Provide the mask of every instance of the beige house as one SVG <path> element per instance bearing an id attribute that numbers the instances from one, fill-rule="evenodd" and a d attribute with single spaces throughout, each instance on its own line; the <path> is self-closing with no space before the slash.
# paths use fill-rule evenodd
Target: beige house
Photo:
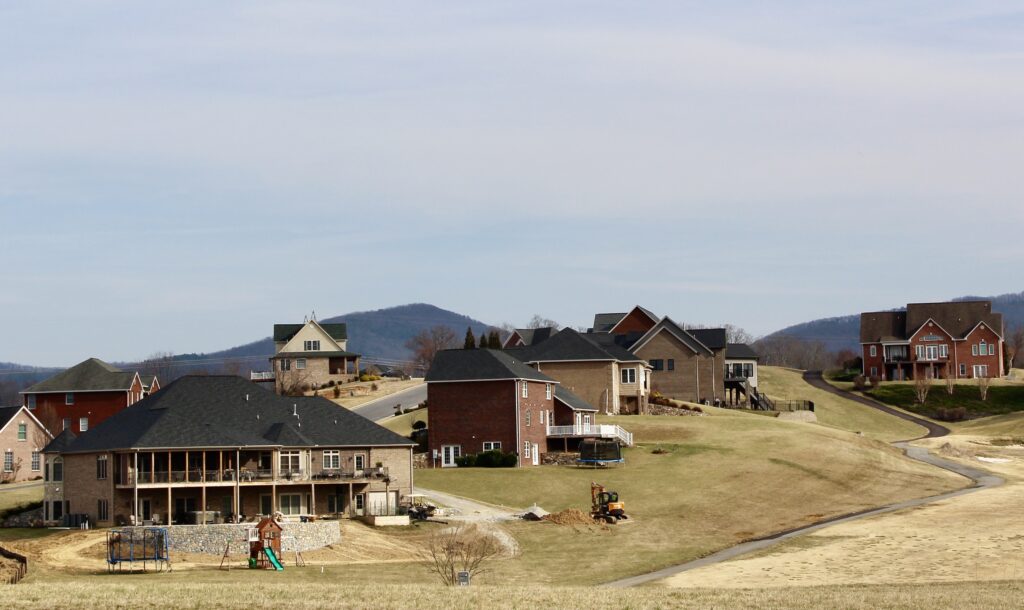
<path id="1" fill-rule="evenodd" d="M 43 477 L 42 451 L 52 438 L 44 426 L 25 406 L 0 408 L 0 451 L 2 451 L 2 464 L 0 464 L 0 481 L 19 482 Z"/>
<path id="2" fill-rule="evenodd" d="M 325 386 L 331 382 L 344 383 L 358 376 L 360 355 L 347 351 L 347 327 L 345 323 L 321 324 L 314 319 L 301 324 L 274 324 L 274 335 L 275 355 L 270 359 L 275 383 L 275 389 L 278 394 L 293 394 Z"/>

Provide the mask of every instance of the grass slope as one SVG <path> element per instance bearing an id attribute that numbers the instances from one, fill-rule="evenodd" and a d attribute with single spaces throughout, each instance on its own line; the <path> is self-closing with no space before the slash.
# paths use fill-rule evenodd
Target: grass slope
<path id="1" fill-rule="evenodd" d="M 626 465 L 600 470 L 561 466 L 515 469 L 452 469 L 417 471 L 417 485 L 512 507 L 525 507 L 535 502 L 551 512 L 569 508 L 589 509 L 589 483 L 595 480 L 620 493 L 631 520 L 616 527 L 579 531 L 546 523 L 513 523 L 507 526 L 523 548 L 522 559 L 497 563 L 488 582 L 515 584 L 593 584 L 642 573 L 696 558 L 747 539 L 796 527 L 825 517 L 853 512 L 898 500 L 930 495 L 964 486 L 963 478 L 908 460 L 887 444 L 831 428 L 716 410 L 715 415 L 700 417 L 646 416 L 620 417 L 613 420 L 633 432 L 639 446 L 625 450 Z M 671 453 L 653 454 L 659 446 Z M 573 570 L 562 569 L 569 562 Z"/>
<path id="2" fill-rule="evenodd" d="M 408 437 L 413 431 L 412 425 L 417 421 L 422 421 L 428 424 L 428 409 L 417 409 L 417 410 L 397 416 L 392 417 L 379 422 L 378 423 L 384 427 L 400 435 Z"/>
<path id="3" fill-rule="evenodd" d="M 812 400 L 815 404 L 815 414 L 820 424 L 855 432 L 860 432 L 869 437 L 889 442 L 914 438 L 921 436 L 925 433 L 924 428 L 911 423 L 811 386 L 803 380 L 801 371 L 777 367 L 762 366 L 758 368 L 759 382 L 759 390 L 771 397 L 787 400 Z"/>
<path id="4" fill-rule="evenodd" d="M 36 485 L 28 487 L 20 484 L 9 485 L 0 485 L 0 513 L 21 506 L 42 501 L 44 489 L 42 485 Z"/>
<path id="5" fill-rule="evenodd" d="M 987 401 L 981 400 L 977 385 L 959 384 L 955 386 L 953 395 L 948 394 L 944 385 L 933 385 L 924 404 L 917 404 L 914 387 L 911 383 L 884 383 L 875 389 L 866 391 L 865 394 L 880 401 L 917 413 L 931 417 L 935 417 L 939 408 L 965 407 L 970 418 L 984 417 L 1024 411 L 1024 385 L 1016 384 L 993 385 L 989 388 Z"/>

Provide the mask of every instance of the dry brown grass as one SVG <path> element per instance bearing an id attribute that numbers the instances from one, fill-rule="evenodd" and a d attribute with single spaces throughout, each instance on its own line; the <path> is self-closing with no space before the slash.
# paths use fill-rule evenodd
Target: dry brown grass
<path id="1" fill-rule="evenodd" d="M 406 380 L 386 378 L 371 382 L 356 382 L 341 386 L 341 394 L 339 398 L 334 398 L 333 388 L 323 388 L 319 390 L 319 395 L 324 397 L 341 406 L 351 409 L 361 406 L 367 403 L 408 389 L 424 383 L 424 379 L 418 378 Z M 372 388 L 375 384 L 378 388 L 375 392 Z M 312 395 L 311 391 L 308 395 Z"/>

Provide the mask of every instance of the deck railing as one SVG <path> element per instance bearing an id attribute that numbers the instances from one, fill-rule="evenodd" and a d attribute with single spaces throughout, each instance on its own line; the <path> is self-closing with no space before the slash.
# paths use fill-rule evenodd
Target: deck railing
<path id="1" fill-rule="evenodd" d="M 611 438 L 617 439 L 627 446 L 633 446 L 633 435 L 618 425 L 604 424 L 581 424 L 578 425 L 549 426 L 547 429 L 547 436 L 552 437 L 588 437 Z"/>
<path id="2" fill-rule="evenodd" d="M 275 372 L 271 371 L 264 372 L 260 372 L 250 371 L 250 381 L 264 381 L 275 380 Z"/>

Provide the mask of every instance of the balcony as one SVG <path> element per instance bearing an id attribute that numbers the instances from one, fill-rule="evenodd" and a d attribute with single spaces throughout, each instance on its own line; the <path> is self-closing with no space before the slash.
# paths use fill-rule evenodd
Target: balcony
<path id="1" fill-rule="evenodd" d="M 548 426 L 547 431 L 547 436 L 556 438 L 571 437 L 610 438 L 619 440 L 623 444 L 627 446 L 633 446 L 633 435 L 618 425 L 600 424 L 579 424 L 581 425 Z"/>
<path id="2" fill-rule="evenodd" d="M 275 372 L 271 371 L 264 372 L 260 372 L 250 371 L 250 381 L 258 382 L 263 381 L 275 381 Z"/>

